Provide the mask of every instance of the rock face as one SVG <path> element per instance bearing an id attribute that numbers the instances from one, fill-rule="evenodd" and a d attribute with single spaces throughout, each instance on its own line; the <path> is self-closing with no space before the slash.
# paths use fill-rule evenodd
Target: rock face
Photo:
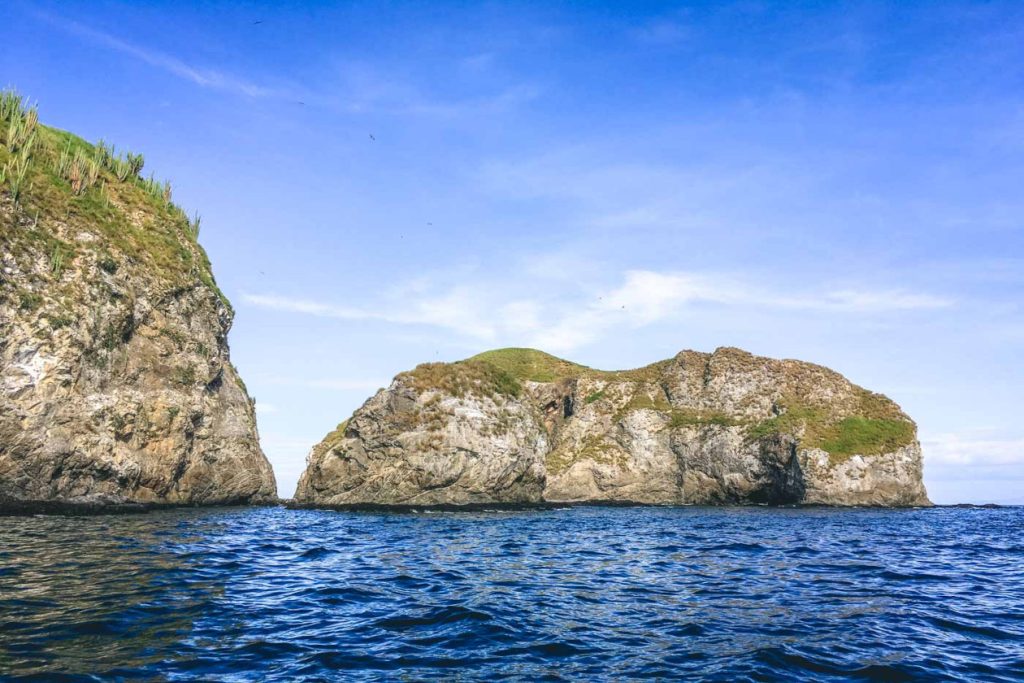
<path id="1" fill-rule="evenodd" d="M 829 369 L 798 361 L 761 358 L 731 347 L 708 354 L 684 350 L 673 359 L 635 370 L 616 372 L 595 371 L 527 348 L 492 351 L 458 363 L 422 365 L 395 378 L 313 449 L 295 495 L 297 503 L 310 505 L 409 505 L 614 501 L 660 504 L 804 504 L 905 506 L 929 504 L 922 480 L 922 458 L 914 423 L 888 398 L 862 389 Z"/>
<path id="2" fill-rule="evenodd" d="M 169 200 L 169 186 L 139 179 L 136 171 L 115 166 L 107 148 L 91 146 L 63 132 L 37 125 L 28 155 L 0 131 L 0 169 L 25 164 L 27 180 L 15 189 L 8 172 L 0 197 L 0 508 L 39 504 L 219 504 L 276 501 L 273 471 L 259 447 L 253 404 L 229 359 L 226 336 L 234 314 L 214 283 L 206 256 L 197 242 L 198 220 L 191 222 Z M 8 131 L 8 121 L 0 121 L 0 130 Z M 25 109 L 6 115 L 28 116 Z"/>

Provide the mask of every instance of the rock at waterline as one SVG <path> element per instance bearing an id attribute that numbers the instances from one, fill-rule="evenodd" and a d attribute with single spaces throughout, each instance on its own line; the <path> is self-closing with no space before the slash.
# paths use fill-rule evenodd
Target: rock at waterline
<path id="1" fill-rule="evenodd" d="M 911 506 L 929 504 L 922 480 L 922 457 L 914 422 L 890 399 L 857 386 L 827 368 L 799 361 L 762 358 L 731 347 L 708 353 L 683 351 L 673 358 L 631 371 L 597 371 L 532 349 L 501 349 L 455 363 L 428 363 L 397 376 L 311 451 L 296 493 L 298 505 L 467 505 L 471 504 L 611 501 L 656 504 L 803 504 Z"/>
<path id="2" fill-rule="evenodd" d="M 170 201 L 170 186 L 140 178 L 142 156 L 121 156 L 105 145 L 91 145 L 71 134 L 39 124 L 32 109 L 6 100 L 0 125 L 0 167 L 6 169 L 0 195 L 0 508 L 29 509 L 32 504 L 122 508 L 140 504 L 219 504 L 276 501 L 275 477 L 259 446 L 253 404 L 229 359 L 227 336 L 234 312 L 216 285 L 205 253 L 197 241 L 199 220 L 189 218 Z"/>

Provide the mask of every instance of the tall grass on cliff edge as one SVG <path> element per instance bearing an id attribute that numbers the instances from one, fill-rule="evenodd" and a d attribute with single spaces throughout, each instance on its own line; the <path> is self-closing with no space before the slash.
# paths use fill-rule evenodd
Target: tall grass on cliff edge
<path id="1" fill-rule="evenodd" d="M 0 131 L 4 136 L 3 143 L 11 156 L 0 168 L 0 185 L 7 185 L 13 200 L 17 205 L 26 187 L 30 159 L 33 153 L 37 137 L 38 121 L 37 108 L 12 90 L 0 91 Z"/>
<path id="2" fill-rule="evenodd" d="M 110 172 L 121 182 L 125 182 L 130 178 L 138 178 L 144 165 L 143 155 L 126 152 L 123 156 L 118 153 L 115 146 L 109 145 L 102 139 L 95 146 L 94 158 L 101 168 Z"/>
<path id="3" fill-rule="evenodd" d="M 0 185 L 7 184 L 9 188 L 13 201 L 17 204 L 25 187 L 26 178 L 28 169 L 28 157 L 24 153 L 13 157 L 2 167 L 0 167 Z"/>
<path id="4" fill-rule="evenodd" d="M 198 240 L 200 232 L 201 224 L 201 216 L 196 212 L 195 212 L 192 219 L 189 220 L 189 227 L 194 239 Z"/>
<path id="5" fill-rule="evenodd" d="M 26 150 L 30 150 L 34 143 L 38 122 L 38 112 L 36 106 L 29 104 L 27 100 L 13 91 L 5 90 L 0 93 L 0 122 L 6 130 L 5 139 L 5 144 L 9 152 L 14 153 Z"/>
<path id="6" fill-rule="evenodd" d="M 0 200 L 11 200 L 31 220 L 19 222 L 25 240 L 43 244 L 49 254 L 62 237 L 51 230 L 37 230 L 41 217 L 61 220 L 76 217 L 109 236 L 114 246 L 134 258 L 147 261 L 151 267 L 172 278 L 196 278 L 211 289 L 230 311 L 230 303 L 216 284 L 206 253 L 198 244 L 201 221 L 197 213 L 191 217 L 179 206 L 172 202 L 171 183 L 140 175 L 146 163 L 142 154 L 120 152 L 105 140 L 92 144 L 71 133 L 40 123 L 36 106 L 11 88 L 0 89 Z M 75 258 L 76 248 L 69 244 L 61 256 L 51 258 L 58 264 L 54 273 L 62 272 Z M 177 240 L 181 236 L 198 248 L 187 248 Z"/>
<path id="7" fill-rule="evenodd" d="M 140 176 L 145 164 L 144 155 L 131 152 L 118 153 L 116 147 L 100 140 L 94 146 L 66 133 L 40 126 L 37 107 L 14 90 L 9 88 L 0 91 L 0 141 L 8 153 L 6 161 L 0 165 L 0 188 L 6 187 L 16 204 L 31 182 L 30 166 L 37 162 L 44 162 L 56 176 L 67 183 L 74 195 L 83 197 L 91 188 L 98 187 L 100 192 L 107 183 L 131 183 L 145 191 L 157 205 L 168 209 L 180 223 L 186 233 L 196 240 L 199 234 L 200 219 L 197 213 L 191 218 L 179 207 L 172 203 L 172 191 L 170 182 L 157 180 L 152 173 L 147 179 Z M 109 194 L 103 193 L 105 199 L 109 204 Z"/>

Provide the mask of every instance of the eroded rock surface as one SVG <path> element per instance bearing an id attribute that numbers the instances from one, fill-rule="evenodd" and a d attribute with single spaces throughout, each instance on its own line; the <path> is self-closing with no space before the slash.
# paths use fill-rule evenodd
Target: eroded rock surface
<path id="1" fill-rule="evenodd" d="M 914 423 L 889 398 L 861 389 L 830 369 L 798 361 L 761 358 L 734 348 L 721 348 L 710 354 L 685 351 L 673 358 L 638 370 L 611 372 L 593 370 L 530 349 L 500 349 L 454 364 L 427 364 L 400 375 L 313 449 L 296 494 L 297 503 L 317 505 L 400 505 L 622 501 L 658 504 L 803 504 L 908 506 L 929 504 L 922 480 L 922 459 Z"/>
<path id="2" fill-rule="evenodd" d="M 65 133 L 41 127 L 28 160 L 28 179 L 16 198 L 9 184 L 0 187 L 0 509 L 30 502 L 99 505 L 131 503 L 158 504 L 218 504 L 275 501 L 275 477 L 259 446 L 253 404 L 229 359 L 227 336 L 233 313 L 214 283 L 207 260 L 184 213 L 134 175 L 122 180 L 102 169 L 93 185 L 77 190 L 54 171 L 64 149 L 95 155 L 98 150 Z M 12 164 L 17 155 L 0 145 L 0 164 Z"/>

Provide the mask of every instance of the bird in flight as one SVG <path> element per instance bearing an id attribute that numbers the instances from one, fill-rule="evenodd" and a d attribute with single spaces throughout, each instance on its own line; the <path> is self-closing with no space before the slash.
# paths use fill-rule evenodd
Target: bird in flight
<path id="1" fill-rule="evenodd" d="M 253 25 L 258 25 L 263 23 L 263 20 L 257 20 L 253 22 Z"/>
<path id="2" fill-rule="evenodd" d="M 370 139 L 375 141 L 376 139 L 373 134 L 369 134 Z"/>

